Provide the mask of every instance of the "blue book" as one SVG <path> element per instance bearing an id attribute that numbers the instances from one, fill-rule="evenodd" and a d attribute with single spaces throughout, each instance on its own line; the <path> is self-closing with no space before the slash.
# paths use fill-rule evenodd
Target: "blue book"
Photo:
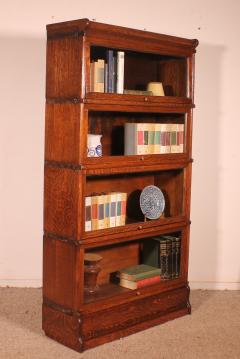
<path id="1" fill-rule="evenodd" d="M 114 54 L 113 50 L 107 50 L 106 56 L 107 58 L 108 77 L 108 81 L 107 92 L 112 93 L 114 92 Z"/>

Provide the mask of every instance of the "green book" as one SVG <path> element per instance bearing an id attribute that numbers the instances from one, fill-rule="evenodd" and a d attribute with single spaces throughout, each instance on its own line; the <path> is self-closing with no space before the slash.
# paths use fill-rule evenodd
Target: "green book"
<path id="1" fill-rule="evenodd" d="M 118 275 L 120 278 L 121 279 L 125 279 L 133 281 L 137 281 L 143 279 L 148 278 L 162 274 L 160 268 L 158 268 L 150 266 L 143 264 L 139 264 L 141 265 L 137 265 L 125 268 L 120 270 Z"/>

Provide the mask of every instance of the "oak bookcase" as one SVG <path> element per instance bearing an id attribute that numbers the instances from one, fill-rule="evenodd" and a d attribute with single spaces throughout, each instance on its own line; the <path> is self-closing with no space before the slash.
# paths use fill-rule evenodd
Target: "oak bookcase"
<path id="1" fill-rule="evenodd" d="M 46 335 L 71 348 L 81 351 L 190 313 L 188 274 L 191 174 L 192 159 L 191 154 L 194 66 L 194 56 L 199 41 L 114 26 L 82 19 L 67 22 L 48 25 L 47 32 L 45 159 L 43 273 L 43 329 Z M 125 226 L 85 232 L 85 197 L 94 192 L 111 191 L 126 191 L 129 199 L 134 191 L 140 191 L 149 184 L 154 184 L 163 190 L 166 201 L 165 215 L 156 220 L 143 221 L 137 206 L 127 202 L 127 217 Z M 143 242 L 154 236 L 173 233 L 181 236 L 181 261 L 179 278 L 168 280 L 136 290 L 126 289 L 111 282 L 111 274 L 121 268 L 141 263 L 141 248 Z M 123 156 L 123 126 L 127 122 L 184 123 L 184 151 L 180 153 Z M 131 89 L 146 88 L 149 81 L 162 81 L 166 96 L 150 96 L 126 94 L 90 92 L 90 62 L 92 56 L 102 58 L 107 49 L 125 51 L 124 88 Z M 100 289 L 93 295 L 86 294 L 84 290 L 84 253 L 99 253 L 103 258 L 98 282 Z M 102 134 L 103 156 L 98 158 L 88 158 L 86 150 L 88 133 Z"/>

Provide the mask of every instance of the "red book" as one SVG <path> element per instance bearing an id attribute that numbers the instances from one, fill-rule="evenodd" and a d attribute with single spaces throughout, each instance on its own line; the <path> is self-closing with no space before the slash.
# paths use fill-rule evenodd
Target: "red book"
<path id="1" fill-rule="evenodd" d="M 132 281 L 122 278 L 120 280 L 120 286 L 131 289 L 136 289 L 151 285 L 158 283 L 161 279 L 160 275 L 159 275 L 152 277 L 143 279 L 138 281 Z"/>

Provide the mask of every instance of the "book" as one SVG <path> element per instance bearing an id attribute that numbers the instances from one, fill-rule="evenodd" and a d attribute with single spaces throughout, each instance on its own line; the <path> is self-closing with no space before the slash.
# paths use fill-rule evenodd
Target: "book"
<path id="1" fill-rule="evenodd" d="M 155 152 L 155 123 L 149 123 L 148 126 L 148 150 L 149 154 L 154 154 Z"/>
<path id="2" fill-rule="evenodd" d="M 92 69 L 93 75 L 93 91 L 96 92 L 104 92 L 104 61 L 103 59 L 99 59 L 95 62 L 93 62 L 93 71 Z"/>
<path id="3" fill-rule="evenodd" d="M 133 266 L 125 268 L 119 270 L 118 275 L 120 279 L 123 278 L 129 280 L 134 281 L 162 274 L 160 268 L 158 268 L 150 266 L 144 264 L 141 264 Z"/>
<path id="4" fill-rule="evenodd" d="M 108 51 L 107 49 L 106 55 L 107 65 L 108 73 L 107 77 L 108 81 L 107 88 L 107 92 L 112 93 L 114 92 L 114 51 L 109 49 Z"/>
<path id="5" fill-rule="evenodd" d="M 116 203 L 117 199 L 116 197 L 116 193 L 111 193 L 109 194 L 110 198 L 110 216 L 109 227 L 115 227 L 116 225 Z"/>
<path id="6" fill-rule="evenodd" d="M 98 195 L 94 195 L 96 196 L 92 196 L 91 199 L 92 207 L 91 205 L 92 221 L 92 230 L 97 230 L 98 228 Z"/>
<path id="7" fill-rule="evenodd" d="M 127 197 L 127 193 L 122 193 L 121 196 L 122 194 L 121 203 L 121 214 L 120 225 L 125 225 L 126 221 L 126 209 Z"/>
<path id="8" fill-rule="evenodd" d="M 104 210 L 105 210 L 104 217 L 104 228 L 109 228 L 110 226 L 110 204 L 111 206 L 110 199 L 110 194 L 106 194 L 105 197 L 105 203 Z"/>
<path id="9" fill-rule="evenodd" d="M 105 203 L 105 195 L 102 194 L 98 196 L 97 195 L 98 212 L 98 220 L 97 229 L 102 229 L 106 228 L 104 226 L 105 223 L 104 218 L 105 213 L 104 209 Z"/>
<path id="10" fill-rule="evenodd" d="M 92 204 L 91 196 L 87 196 L 89 197 L 85 197 L 85 231 L 90 231 L 92 230 L 91 221 L 92 220 L 91 215 L 91 202 Z"/>
<path id="11" fill-rule="evenodd" d="M 146 286 L 152 285 L 160 282 L 161 278 L 160 275 L 156 275 L 156 276 L 151 277 L 138 280 L 139 281 L 133 281 L 122 278 L 120 278 L 120 280 L 119 285 L 126 288 L 131 289 L 135 289 L 142 288 Z"/>
<path id="12" fill-rule="evenodd" d="M 180 148 L 179 147 L 177 135 L 178 131 L 178 124 L 172 124 L 168 127 L 170 127 L 170 152 L 173 153 L 178 153 L 180 152 Z"/>
<path id="13" fill-rule="evenodd" d="M 124 90 L 124 61 L 125 53 L 122 51 L 117 51 L 117 75 L 116 88 L 116 92 L 120 94 L 122 94 Z"/>
<path id="14" fill-rule="evenodd" d="M 145 142 L 144 141 L 144 131 L 146 132 L 147 127 L 146 125 L 148 124 L 136 123 L 125 123 L 124 128 L 124 155 L 140 155 L 145 154 L 145 147 L 146 147 L 145 143 L 147 140 L 145 134 Z"/>
<path id="15" fill-rule="evenodd" d="M 121 224 L 121 212 L 122 202 L 121 204 L 122 200 L 122 194 L 121 192 L 117 192 L 116 195 L 116 213 L 115 226 L 120 226 Z"/>
<path id="16" fill-rule="evenodd" d="M 164 236 L 154 237 L 143 242 L 142 253 L 142 260 L 144 264 L 161 268 L 161 277 L 164 279 L 171 279 L 179 277 L 180 269 L 180 251 L 181 241 L 180 237 L 169 235 L 162 235 Z"/>

